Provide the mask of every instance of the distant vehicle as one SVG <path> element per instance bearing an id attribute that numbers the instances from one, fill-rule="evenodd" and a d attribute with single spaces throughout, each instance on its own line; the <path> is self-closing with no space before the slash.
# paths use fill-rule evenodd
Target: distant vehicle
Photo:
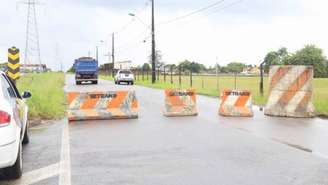
<path id="1" fill-rule="evenodd" d="M 119 70 L 115 76 L 114 80 L 115 82 L 115 84 L 120 84 L 122 82 L 126 82 L 129 86 L 129 84 L 133 85 L 134 83 L 134 77 L 133 73 L 129 70 Z"/>
<path id="2" fill-rule="evenodd" d="M 21 178 L 23 165 L 22 160 L 22 144 L 27 144 L 29 141 L 28 129 L 29 125 L 28 116 L 28 107 L 25 102 L 25 99 L 30 98 L 31 94 L 28 92 L 24 92 L 22 96 L 19 93 L 16 87 L 9 79 L 4 72 L 0 72 L 0 137 L 0 169 L 2 169 L 6 178 L 13 179 Z"/>
<path id="3" fill-rule="evenodd" d="M 98 82 L 98 62 L 94 59 L 90 57 L 81 57 L 83 58 L 76 59 L 74 64 L 75 74 L 75 80 L 77 85 L 79 85 L 83 82 L 92 82 L 92 84 L 97 84 Z"/>

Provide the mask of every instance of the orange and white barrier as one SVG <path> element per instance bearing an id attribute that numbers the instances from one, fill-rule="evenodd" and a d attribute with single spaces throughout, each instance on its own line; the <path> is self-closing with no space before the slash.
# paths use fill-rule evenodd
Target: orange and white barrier
<path id="1" fill-rule="evenodd" d="M 252 97 L 250 92 L 248 91 L 228 90 L 224 90 L 222 94 L 221 95 L 220 101 L 219 114 L 223 116 L 240 117 L 251 117 L 253 116 L 252 103 Z"/>
<path id="2" fill-rule="evenodd" d="M 165 90 L 165 106 L 164 115 L 169 117 L 180 116 L 195 116 L 198 114 L 196 104 L 196 94 L 195 90 L 176 90 L 169 89 Z"/>
<path id="3" fill-rule="evenodd" d="M 135 93 L 134 91 L 112 91 L 110 92 L 67 92 L 67 99 L 68 105 L 67 112 L 68 120 L 71 121 L 89 120 L 108 119 L 119 119 L 138 118 L 138 104 Z"/>
<path id="4" fill-rule="evenodd" d="M 313 66 L 271 66 L 269 76 L 270 87 L 269 92 L 269 98 L 264 111 L 266 115 L 274 116 L 289 117 L 311 117 L 315 116 L 315 110 L 312 101 L 312 97 L 313 89 L 312 85 L 313 77 Z"/>

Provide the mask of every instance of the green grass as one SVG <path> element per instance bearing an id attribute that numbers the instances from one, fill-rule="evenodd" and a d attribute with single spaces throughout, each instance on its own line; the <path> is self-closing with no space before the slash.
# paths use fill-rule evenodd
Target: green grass
<path id="1" fill-rule="evenodd" d="M 235 85 L 235 81 L 234 77 L 230 76 L 220 76 L 218 79 L 218 88 L 217 85 L 217 78 L 214 76 L 193 76 L 193 84 L 192 88 L 197 90 L 197 93 L 200 94 L 217 97 L 223 89 L 234 89 Z M 255 104 L 260 105 L 265 105 L 267 100 L 268 92 L 268 78 L 264 78 L 264 98 L 260 94 L 259 89 L 260 77 L 237 77 L 236 81 L 236 85 L 237 89 L 244 90 L 250 90 L 253 95 L 253 100 Z M 314 79 L 314 104 L 318 113 L 324 115 L 328 116 L 328 78 L 324 79 Z M 173 76 L 173 85 L 170 81 L 170 76 L 166 76 L 166 82 L 164 82 L 164 77 L 160 75 L 160 79 L 159 83 L 153 84 L 150 82 L 151 78 L 152 77 L 148 76 L 148 81 L 146 74 L 143 81 L 141 76 L 137 76 L 136 84 L 153 88 L 161 89 L 172 88 L 180 88 L 178 76 Z M 182 84 L 181 88 L 190 88 L 190 76 L 183 76 L 181 80 Z M 112 80 L 112 78 L 103 76 L 101 77 L 108 80 Z"/>
<path id="2" fill-rule="evenodd" d="M 28 99 L 27 103 L 29 107 L 29 115 L 31 119 L 57 119 L 61 118 L 65 116 L 65 96 L 63 88 L 64 84 L 64 80 L 65 78 L 64 73 L 42 73 L 38 74 L 27 74 L 17 81 L 17 86 L 20 92 L 28 91 L 32 93 L 32 98 Z"/>

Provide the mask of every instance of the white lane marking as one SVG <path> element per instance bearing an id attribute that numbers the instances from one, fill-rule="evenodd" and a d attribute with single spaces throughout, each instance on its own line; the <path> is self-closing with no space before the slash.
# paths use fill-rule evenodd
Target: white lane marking
<path id="1" fill-rule="evenodd" d="M 62 136 L 61 155 L 61 159 L 59 169 L 60 167 L 59 184 L 60 185 L 71 185 L 71 169 L 70 156 L 69 131 L 69 123 L 65 121 Z"/>
<path id="2" fill-rule="evenodd" d="M 55 164 L 49 165 L 49 166 L 32 171 L 25 173 L 22 176 L 19 180 L 13 182 L 13 185 L 29 185 L 55 176 L 59 174 L 59 163 L 57 163 Z"/>

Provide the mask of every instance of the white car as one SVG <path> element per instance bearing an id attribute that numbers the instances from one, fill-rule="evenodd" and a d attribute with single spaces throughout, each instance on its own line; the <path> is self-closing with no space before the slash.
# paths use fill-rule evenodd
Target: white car
<path id="1" fill-rule="evenodd" d="M 127 82 L 125 83 L 129 84 L 133 85 L 134 83 L 134 77 L 133 73 L 129 70 L 119 70 L 115 76 L 114 78 L 115 84 L 120 84 L 122 82 Z"/>
<path id="2" fill-rule="evenodd" d="M 0 137 L 0 168 L 7 179 L 16 179 L 21 177 L 23 164 L 22 163 L 22 144 L 26 144 L 29 142 L 28 129 L 28 107 L 25 102 L 25 99 L 31 97 L 31 93 L 25 91 L 21 97 L 16 87 L 9 79 L 5 73 L 0 71 Z"/>

